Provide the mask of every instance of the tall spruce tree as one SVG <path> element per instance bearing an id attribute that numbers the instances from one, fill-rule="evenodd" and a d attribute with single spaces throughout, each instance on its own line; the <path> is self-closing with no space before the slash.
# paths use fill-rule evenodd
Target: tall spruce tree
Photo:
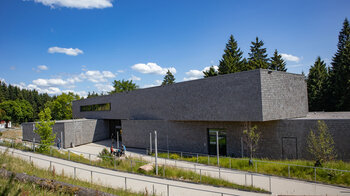
<path id="1" fill-rule="evenodd" d="M 247 70 L 246 65 L 243 59 L 242 58 L 243 52 L 238 47 L 237 42 L 234 38 L 232 34 L 229 40 L 224 51 L 224 53 L 221 60 L 220 61 L 218 72 L 220 75 L 225 74 L 238 72 Z"/>
<path id="2" fill-rule="evenodd" d="M 213 67 L 215 66 L 211 66 L 208 70 L 204 71 L 203 70 L 204 76 L 204 78 L 215 76 L 219 75 L 218 74 L 218 70 L 217 72 L 216 69 Z"/>
<path id="3" fill-rule="evenodd" d="M 278 53 L 277 48 L 274 53 L 273 57 L 271 57 L 270 63 L 268 69 L 280 71 L 282 71 L 286 72 L 287 70 L 286 66 L 286 62 L 283 60 L 282 56 Z"/>
<path id="4" fill-rule="evenodd" d="M 313 66 L 310 67 L 309 73 L 307 81 L 308 98 L 309 104 L 309 110 L 312 111 L 325 111 L 326 109 L 326 89 L 328 86 L 327 81 L 328 83 L 328 77 L 329 77 L 325 62 L 319 57 L 318 56 Z"/>
<path id="5" fill-rule="evenodd" d="M 162 85 L 166 85 L 175 83 L 175 78 L 174 76 L 170 71 L 169 69 L 164 77 L 162 84 Z"/>
<path id="6" fill-rule="evenodd" d="M 251 42 L 252 46 L 250 48 L 249 59 L 248 57 L 249 69 L 250 69 L 254 70 L 259 68 L 266 69 L 269 67 L 269 60 L 266 53 L 266 48 L 263 48 L 264 42 L 257 37 L 256 38 L 255 42 Z"/>
<path id="7" fill-rule="evenodd" d="M 329 110 L 344 111 L 350 111 L 350 28 L 348 19 L 346 18 L 343 23 L 343 27 L 339 34 L 338 40 L 337 51 L 335 55 L 332 60 L 330 74 L 330 82 L 331 84 L 329 89 L 329 93 L 332 96 L 330 100 L 330 106 Z"/>

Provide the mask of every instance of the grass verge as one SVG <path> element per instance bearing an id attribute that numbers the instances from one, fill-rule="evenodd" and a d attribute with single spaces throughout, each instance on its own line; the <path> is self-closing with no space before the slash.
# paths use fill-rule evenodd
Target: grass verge
<path id="1" fill-rule="evenodd" d="M 293 178 L 311 181 L 315 181 L 315 172 L 313 168 L 292 166 L 289 167 L 289 173 L 288 170 L 288 165 L 284 164 L 297 165 L 307 166 L 314 167 L 314 161 L 302 160 L 280 160 L 258 159 L 253 159 L 259 161 L 267 161 L 270 163 L 264 162 L 257 162 L 257 167 L 255 167 L 255 160 L 253 165 L 249 165 L 249 161 L 247 159 L 243 159 L 226 157 L 220 157 L 220 167 L 222 167 L 246 171 L 255 172 L 259 173 Z M 350 187 L 350 172 L 333 171 L 320 168 L 316 168 L 316 181 L 328 184 L 340 185 Z M 324 164 L 323 167 L 341 170 L 346 170 L 350 171 L 350 163 L 345 162 L 341 161 L 332 161 Z M 197 155 L 192 156 L 183 154 L 182 159 L 180 154 L 170 153 L 169 156 L 170 159 L 188 161 L 197 163 Z M 209 157 L 209 161 L 207 156 L 198 156 L 198 163 L 217 166 L 217 157 Z M 168 153 L 158 153 L 158 156 L 164 158 L 168 158 Z"/>
<path id="2" fill-rule="evenodd" d="M 132 196 L 137 195 L 141 196 L 148 195 L 145 193 L 135 193 L 121 189 L 117 189 L 106 187 L 88 182 L 76 179 L 71 178 L 68 176 L 57 174 L 57 173 L 42 169 L 36 167 L 32 164 L 26 161 L 19 158 L 13 157 L 5 152 L 0 154 L 0 165 L 5 169 L 13 172 L 20 173 L 24 173 L 35 176 L 48 179 L 52 179 L 63 182 L 75 185 L 89 188 L 121 196 Z M 45 194 L 39 194 L 42 195 L 47 195 Z"/>

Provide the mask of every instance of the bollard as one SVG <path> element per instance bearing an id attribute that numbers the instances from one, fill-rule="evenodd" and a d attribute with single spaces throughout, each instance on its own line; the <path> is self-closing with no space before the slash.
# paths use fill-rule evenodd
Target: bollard
<path id="1" fill-rule="evenodd" d="M 202 173 L 200 168 L 200 182 L 201 182 L 202 174 L 201 173 Z"/>
<path id="2" fill-rule="evenodd" d="M 247 186 L 247 174 L 245 172 L 245 186 Z"/>
<path id="3" fill-rule="evenodd" d="M 251 174 L 251 186 L 253 186 L 253 174 Z"/>
<path id="4" fill-rule="evenodd" d="M 125 176 L 125 190 L 127 190 L 127 178 Z"/>

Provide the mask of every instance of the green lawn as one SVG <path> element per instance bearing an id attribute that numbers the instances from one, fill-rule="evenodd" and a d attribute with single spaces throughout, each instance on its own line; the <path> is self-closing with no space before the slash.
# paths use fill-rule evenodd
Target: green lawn
<path id="1" fill-rule="evenodd" d="M 239 170 L 255 172 L 266 174 L 289 177 L 288 168 L 287 164 L 309 166 L 314 166 L 314 162 L 306 160 L 280 160 L 258 159 L 253 159 L 257 161 L 257 167 L 249 165 L 248 159 L 233 158 L 225 157 L 220 157 L 220 167 L 230 168 Z M 320 168 L 316 168 L 316 180 L 320 182 L 345 186 L 350 186 L 350 172 L 332 171 Z M 314 181 L 315 177 L 315 172 L 313 168 L 290 166 L 289 170 L 291 178 Z M 331 168 L 341 170 L 346 170 L 350 171 L 350 163 L 341 161 L 334 161 L 323 164 L 323 167 L 327 168 Z M 192 162 L 197 162 L 197 155 L 191 156 L 183 154 L 182 159 L 180 154 L 173 153 L 169 154 L 169 159 L 182 160 Z M 204 164 L 208 164 L 208 156 L 198 156 L 198 163 Z M 213 165 L 217 166 L 217 157 L 209 157 L 209 165 Z M 168 158 L 168 153 L 158 153 L 158 157 Z M 269 163 L 263 162 L 258 162 L 261 161 L 266 161 Z"/>

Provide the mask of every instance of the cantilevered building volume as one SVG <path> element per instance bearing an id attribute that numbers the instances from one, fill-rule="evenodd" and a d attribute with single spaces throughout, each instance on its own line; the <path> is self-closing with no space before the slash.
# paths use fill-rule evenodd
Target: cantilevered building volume
<path id="1" fill-rule="evenodd" d="M 118 132 L 123 143 L 126 147 L 145 148 L 149 147 L 149 133 L 158 130 L 158 148 L 166 150 L 175 150 L 191 152 L 216 154 L 216 147 L 215 132 L 219 130 L 220 138 L 220 155 L 242 156 L 241 138 L 246 124 L 257 125 L 262 134 L 260 145 L 256 153 L 256 156 L 274 158 L 308 158 L 309 154 L 306 150 L 306 142 L 310 129 L 316 129 L 318 119 L 324 120 L 332 133 L 341 159 L 350 159 L 350 145 L 345 139 L 350 137 L 350 113 L 308 113 L 307 92 L 305 77 L 301 75 L 261 69 L 224 75 L 162 86 L 143 89 L 80 100 L 73 102 L 73 117 L 81 120 L 57 121 L 53 131 L 63 135 L 64 147 L 68 147 L 110 138 Z M 33 123 L 25 123 L 23 127 L 23 136 L 25 140 L 39 139 L 33 132 Z M 243 152 L 246 156 L 248 152 L 243 144 Z"/>

